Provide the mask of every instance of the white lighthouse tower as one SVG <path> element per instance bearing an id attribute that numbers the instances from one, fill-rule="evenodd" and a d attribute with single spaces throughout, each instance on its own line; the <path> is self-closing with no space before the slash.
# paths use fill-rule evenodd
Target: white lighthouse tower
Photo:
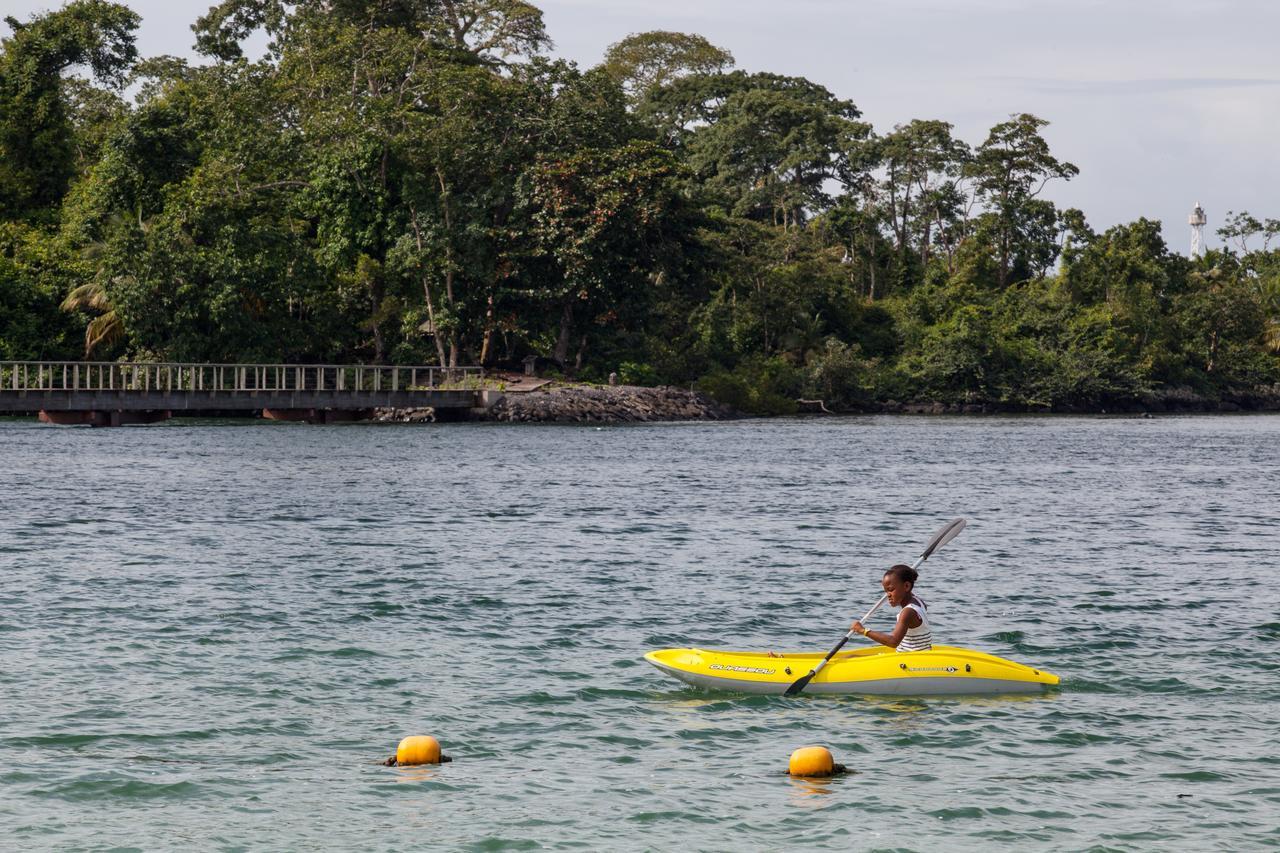
<path id="1" fill-rule="evenodd" d="M 1190 258 L 1195 259 L 1203 256 L 1205 252 L 1203 229 L 1207 222 L 1206 214 L 1198 201 L 1188 219 L 1192 232 Z"/>

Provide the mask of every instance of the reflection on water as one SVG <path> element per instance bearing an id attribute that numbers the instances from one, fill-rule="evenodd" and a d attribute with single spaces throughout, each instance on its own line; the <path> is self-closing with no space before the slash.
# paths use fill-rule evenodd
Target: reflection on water
<path id="1" fill-rule="evenodd" d="M 388 769 L 394 771 L 393 776 L 395 783 L 417 783 L 437 781 L 445 778 L 442 772 L 443 765 L 415 765 L 411 766 L 398 766 Z"/>
<path id="2" fill-rule="evenodd" d="M 824 805 L 821 799 L 838 792 L 838 786 L 852 781 L 848 774 L 829 778 L 802 778 L 785 775 L 790 788 L 788 800 L 791 805 L 807 807 L 820 806 Z"/>

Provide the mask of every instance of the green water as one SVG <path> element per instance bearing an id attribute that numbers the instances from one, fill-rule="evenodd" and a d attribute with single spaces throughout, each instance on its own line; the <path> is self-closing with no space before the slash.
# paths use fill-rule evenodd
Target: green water
<path id="1" fill-rule="evenodd" d="M 861 419 L 595 428 L 480 425 L 321 427 L 191 422 L 101 431 L 0 422 L 0 844 L 7 849 L 407 850 L 412 849 L 779 849 L 799 844 L 845 849 L 1273 849 L 1280 845 L 1280 503 L 1276 496 L 1280 417 Z M 965 515 L 970 526 L 921 570 L 936 641 L 975 647 L 1062 674 L 1062 690 L 1031 698 L 752 697 L 698 693 L 662 676 L 641 655 L 661 646 L 825 649 L 876 599 L 881 568 L 914 557 L 942 521 Z M 828 782 L 794 781 L 781 773 L 792 748 L 825 743 L 854 773 Z M 403 735 L 435 734 L 455 761 L 437 768 L 381 767 Z"/>

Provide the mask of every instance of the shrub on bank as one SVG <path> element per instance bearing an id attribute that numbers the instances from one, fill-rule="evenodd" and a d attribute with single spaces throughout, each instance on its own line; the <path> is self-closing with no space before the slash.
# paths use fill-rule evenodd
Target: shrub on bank
<path id="1" fill-rule="evenodd" d="M 719 370 L 704 376 L 695 383 L 695 389 L 724 404 L 746 413 L 760 415 L 782 415 L 793 414 L 798 410 L 797 400 L 803 390 L 804 380 L 802 371 L 779 357 L 748 359 L 732 370 Z"/>

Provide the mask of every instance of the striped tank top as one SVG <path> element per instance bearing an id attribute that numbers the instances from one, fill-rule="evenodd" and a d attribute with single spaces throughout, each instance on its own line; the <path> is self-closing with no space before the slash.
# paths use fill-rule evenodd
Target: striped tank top
<path id="1" fill-rule="evenodd" d="M 912 601 L 904 607 L 914 610 L 920 616 L 921 624 L 914 628 L 909 628 L 896 649 L 899 652 L 927 651 L 932 649 L 931 632 L 927 612 L 927 606 L 918 596 L 912 595 Z"/>

